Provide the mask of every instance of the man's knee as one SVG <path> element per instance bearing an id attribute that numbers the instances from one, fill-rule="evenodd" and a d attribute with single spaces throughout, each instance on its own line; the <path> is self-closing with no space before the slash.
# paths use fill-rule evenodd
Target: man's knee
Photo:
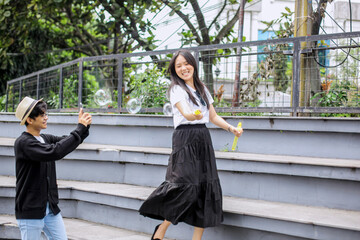
<path id="1" fill-rule="evenodd" d="M 17 220 L 21 235 L 21 239 L 24 240 L 28 240 L 41 239 L 41 233 L 44 226 L 44 222 L 42 220 L 32 219 L 19 219 Z"/>

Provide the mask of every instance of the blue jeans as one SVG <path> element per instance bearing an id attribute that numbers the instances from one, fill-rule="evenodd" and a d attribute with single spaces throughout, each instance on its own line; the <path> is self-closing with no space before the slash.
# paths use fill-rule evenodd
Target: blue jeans
<path id="1" fill-rule="evenodd" d="M 61 214 L 54 215 L 49 207 L 49 204 L 47 204 L 46 212 L 46 216 L 42 219 L 17 219 L 18 225 L 20 229 L 21 233 L 21 240 L 41 240 L 41 232 L 44 231 L 49 240 L 67 240 L 66 232 L 63 220 Z"/>

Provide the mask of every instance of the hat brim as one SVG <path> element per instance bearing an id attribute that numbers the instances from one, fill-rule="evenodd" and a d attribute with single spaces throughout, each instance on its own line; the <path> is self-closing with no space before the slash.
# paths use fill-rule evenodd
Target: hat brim
<path id="1" fill-rule="evenodd" d="M 33 110 L 37 103 L 43 100 L 43 98 L 40 99 L 35 101 L 36 102 L 32 104 L 32 106 L 28 112 L 23 118 L 20 123 L 20 125 L 24 125 L 27 119 Z"/>

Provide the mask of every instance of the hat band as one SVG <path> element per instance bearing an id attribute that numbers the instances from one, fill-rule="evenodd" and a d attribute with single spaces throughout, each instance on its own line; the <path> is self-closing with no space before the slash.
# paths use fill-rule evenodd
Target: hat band
<path id="1" fill-rule="evenodd" d="M 23 121 L 25 117 L 36 103 L 37 103 L 37 100 L 34 100 L 28 108 L 24 114 L 22 119 Z"/>

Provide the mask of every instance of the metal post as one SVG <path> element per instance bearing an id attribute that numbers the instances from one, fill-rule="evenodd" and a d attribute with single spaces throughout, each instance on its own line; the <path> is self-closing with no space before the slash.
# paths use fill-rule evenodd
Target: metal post
<path id="1" fill-rule="evenodd" d="M 196 59 L 196 63 L 199 70 L 200 69 L 199 62 L 200 62 L 199 57 L 199 51 L 194 51 L 194 58 Z"/>
<path id="2" fill-rule="evenodd" d="M 40 74 L 38 74 L 37 77 L 37 84 L 36 95 L 36 99 L 39 99 L 39 93 L 40 85 L 39 87 L 40 83 Z"/>
<path id="3" fill-rule="evenodd" d="M 20 84 L 19 87 L 19 104 L 22 98 L 22 84 L 23 80 L 20 80 L 19 83 Z"/>
<path id="4" fill-rule="evenodd" d="M 6 93 L 6 98 L 5 111 L 8 112 L 8 104 L 9 90 L 9 85 L 7 82 Z"/>
<path id="5" fill-rule="evenodd" d="M 118 60 L 118 96 L 117 107 L 119 112 L 121 112 L 122 108 L 122 94 L 123 76 L 123 58 L 119 57 Z"/>
<path id="6" fill-rule="evenodd" d="M 82 96 L 83 80 L 83 59 L 80 59 L 79 64 L 79 76 L 78 93 L 78 106 L 80 106 L 80 104 L 82 101 Z"/>
<path id="7" fill-rule="evenodd" d="M 301 49 L 300 41 L 294 41 L 294 45 L 293 64 L 293 68 L 292 95 L 292 102 L 293 116 L 297 116 L 297 113 L 299 105 L 299 93 L 300 75 L 300 66 L 301 58 L 300 60 L 301 53 L 300 55 Z"/>
<path id="8" fill-rule="evenodd" d="M 59 86 L 59 109 L 62 109 L 63 105 L 63 68 L 60 68 L 59 77 L 59 83 L 60 81 Z"/>
<path id="9" fill-rule="evenodd" d="M 295 3 L 295 23 L 294 36 L 297 37 L 303 36 L 307 36 L 308 32 L 307 33 L 308 27 L 307 29 L 308 23 L 308 1 L 306 0 L 297 0 Z M 300 83 L 299 87 L 300 95 L 299 105 L 302 106 L 306 106 L 305 95 L 306 91 L 305 86 L 305 72 L 306 68 L 305 64 L 305 60 L 304 56 L 300 56 L 301 59 L 299 63 L 300 69 L 300 80 L 299 78 Z M 302 42 L 301 45 L 304 49 L 306 46 L 306 42 Z"/>

